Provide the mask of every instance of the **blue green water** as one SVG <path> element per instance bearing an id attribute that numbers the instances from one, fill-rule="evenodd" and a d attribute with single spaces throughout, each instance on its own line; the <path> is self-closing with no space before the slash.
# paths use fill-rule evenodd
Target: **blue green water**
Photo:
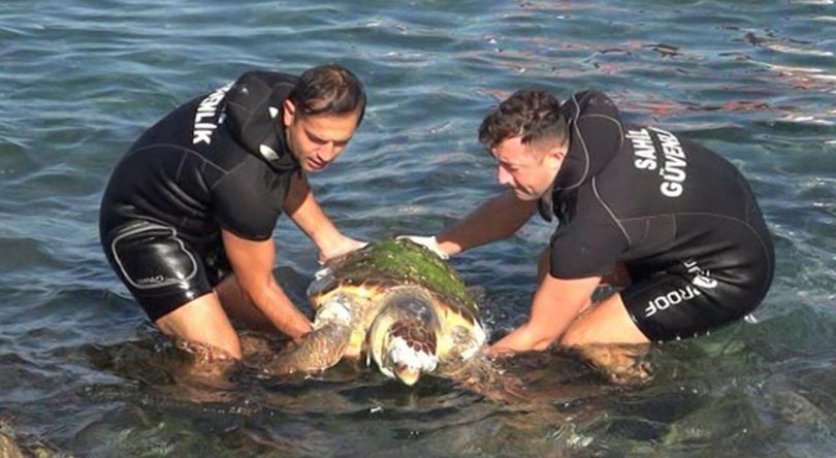
<path id="1" fill-rule="evenodd" d="M 836 138 L 836 71 L 834 64 L 836 17 L 833 1 L 458 1 L 262 1 L 6 0 L 0 3 L 0 418 L 10 422 L 24 444 L 41 441 L 78 456 L 453 456 L 831 456 L 836 448 Z M 110 169 L 142 129 L 194 94 L 226 83 L 248 68 L 272 68 L 295 73 L 327 60 L 350 66 L 366 83 L 371 103 L 364 123 L 344 155 L 328 171 L 311 179 L 321 203 L 340 228 L 356 238 L 374 239 L 398 233 L 434 233 L 498 190 L 491 160 L 476 143 L 476 128 L 488 109 L 520 86 L 540 86 L 562 97 L 589 87 L 609 92 L 630 121 L 658 124 L 700 140 L 737 164 L 753 185 L 775 238 L 778 261 L 775 282 L 754 323 L 740 323 L 701 339 L 654 348 L 655 379 L 643 388 L 612 387 L 564 354 L 521 361 L 531 382 L 550 396 L 540 409 L 516 409 L 491 402 L 444 381 L 427 380 L 410 390 L 373 372 L 346 367 L 310 379 L 252 380 L 229 386 L 207 385 L 184 369 L 186 359 L 155 332 L 108 267 L 97 242 L 97 206 Z M 511 239 L 469 252 L 452 260 L 469 284 L 481 287 L 486 315 L 495 336 L 523 321 L 534 285 L 535 259 L 554 227 L 533 220 Z M 279 254 L 276 275 L 298 304 L 316 266 L 315 248 L 285 219 L 276 230 Z"/>

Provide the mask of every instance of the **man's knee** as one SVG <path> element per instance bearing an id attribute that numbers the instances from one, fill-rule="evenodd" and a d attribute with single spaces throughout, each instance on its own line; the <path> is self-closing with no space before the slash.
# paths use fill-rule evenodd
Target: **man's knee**
<path id="1" fill-rule="evenodd" d="M 568 346 L 579 346 L 591 344 L 622 344 L 645 343 L 649 341 L 634 322 L 621 299 L 620 294 L 616 293 L 597 304 L 593 305 L 589 311 L 575 320 L 561 337 L 561 344 Z"/>
<path id="2" fill-rule="evenodd" d="M 580 346 L 589 343 L 593 339 L 590 339 L 590 331 L 589 326 L 571 325 L 560 338 L 560 343 L 565 346 L 570 347 Z"/>
<path id="3" fill-rule="evenodd" d="M 154 323 L 158 329 L 167 335 L 203 345 L 237 359 L 242 357 L 240 342 L 236 333 L 219 302 L 217 294 L 211 293 L 200 297 L 178 308 L 158 319 Z"/>

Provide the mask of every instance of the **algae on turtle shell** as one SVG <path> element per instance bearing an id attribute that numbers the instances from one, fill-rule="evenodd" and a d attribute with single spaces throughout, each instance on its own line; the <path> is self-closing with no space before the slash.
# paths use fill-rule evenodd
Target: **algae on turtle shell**
<path id="1" fill-rule="evenodd" d="M 376 282 L 388 282 L 402 284 L 415 284 L 441 295 L 443 299 L 474 314 L 478 314 L 478 306 L 459 275 L 447 263 L 424 247 L 410 242 L 399 241 L 394 239 L 386 239 L 367 246 L 335 262 L 330 268 L 331 273 L 342 282 L 357 285 L 368 283 L 372 278 Z"/>

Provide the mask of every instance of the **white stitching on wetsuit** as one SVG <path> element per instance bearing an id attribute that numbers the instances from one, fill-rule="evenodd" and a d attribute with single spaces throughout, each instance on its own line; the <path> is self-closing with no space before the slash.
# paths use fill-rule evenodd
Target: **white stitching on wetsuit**
<path id="1" fill-rule="evenodd" d="M 576 107 L 576 112 L 578 115 L 574 120 L 572 125 L 576 132 L 577 138 L 583 150 L 585 157 L 585 170 L 577 182 L 561 189 L 570 190 L 582 185 L 588 175 L 591 164 L 590 154 L 584 138 L 578 125 L 578 121 L 582 118 L 592 118 L 597 117 L 609 120 L 613 122 L 617 126 L 619 134 L 619 144 L 616 150 L 620 151 L 624 133 L 622 125 L 620 121 L 610 116 L 602 114 L 590 114 L 580 115 L 580 106 L 575 94 L 572 98 L 572 100 Z"/>
<path id="2" fill-rule="evenodd" d="M 198 267 L 197 261 L 192 254 L 186 248 L 182 240 L 178 237 L 176 228 L 168 226 L 149 223 L 144 223 L 122 233 L 116 236 L 111 242 L 111 251 L 115 261 L 121 271 L 132 287 L 142 290 L 152 289 L 175 285 L 189 281 L 197 275 Z M 153 229 L 159 229 L 170 230 L 173 238 L 180 246 L 183 251 L 189 258 L 193 266 L 192 272 L 181 280 L 172 281 L 157 283 L 150 285 L 142 285 L 135 282 L 133 278 L 129 275 L 120 259 L 116 246 L 118 242 L 127 237 L 142 233 Z"/>
<path id="3" fill-rule="evenodd" d="M 156 143 L 154 144 L 146 145 L 129 152 L 125 157 L 130 157 L 137 153 L 145 150 L 163 147 L 178 150 L 180 150 L 189 154 L 198 155 L 202 161 L 210 165 L 223 172 L 227 172 L 227 170 L 219 165 L 211 161 L 200 155 L 194 150 L 183 146 L 170 143 Z"/>
<path id="4" fill-rule="evenodd" d="M 572 96 L 572 101 L 576 108 L 576 112 L 578 115 L 572 124 L 577 134 L 577 138 L 581 145 L 585 156 L 585 170 L 576 184 L 570 185 L 563 189 L 569 190 L 581 185 L 589 172 L 590 162 L 589 152 L 586 146 L 585 141 L 578 125 L 578 122 L 581 117 L 580 114 L 580 105 L 575 95 Z"/>
<path id="5" fill-rule="evenodd" d="M 591 181 L 593 192 L 596 198 L 600 203 L 606 210 L 609 215 L 617 225 L 628 242 L 628 246 L 632 246 L 633 244 L 632 240 L 624 227 L 611 209 L 604 201 L 600 195 L 597 188 L 597 177 L 593 177 Z"/>

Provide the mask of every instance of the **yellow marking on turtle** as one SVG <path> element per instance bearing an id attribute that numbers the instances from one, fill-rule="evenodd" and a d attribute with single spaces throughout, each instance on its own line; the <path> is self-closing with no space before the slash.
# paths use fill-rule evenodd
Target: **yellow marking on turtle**
<path id="1" fill-rule="evenodd" d="M 476 347 L 480 346 L 484 343 L 485 335 L 480 323 L 470 314 L 463 314 L 461 310 L 443 303 L 438 302 L 438 298 L 434 298 L 434 308 L 441 324 L 441 329 L 439 333 L 437 354 L 443 358 L 452 353 L 460 353 L 466 349 L 460 348 L 461 342 L 456 339 L 457 336 L 461 336 L 463 329 L 468 336 L 469 334 L 479 341 L 472 342 Z"/>

